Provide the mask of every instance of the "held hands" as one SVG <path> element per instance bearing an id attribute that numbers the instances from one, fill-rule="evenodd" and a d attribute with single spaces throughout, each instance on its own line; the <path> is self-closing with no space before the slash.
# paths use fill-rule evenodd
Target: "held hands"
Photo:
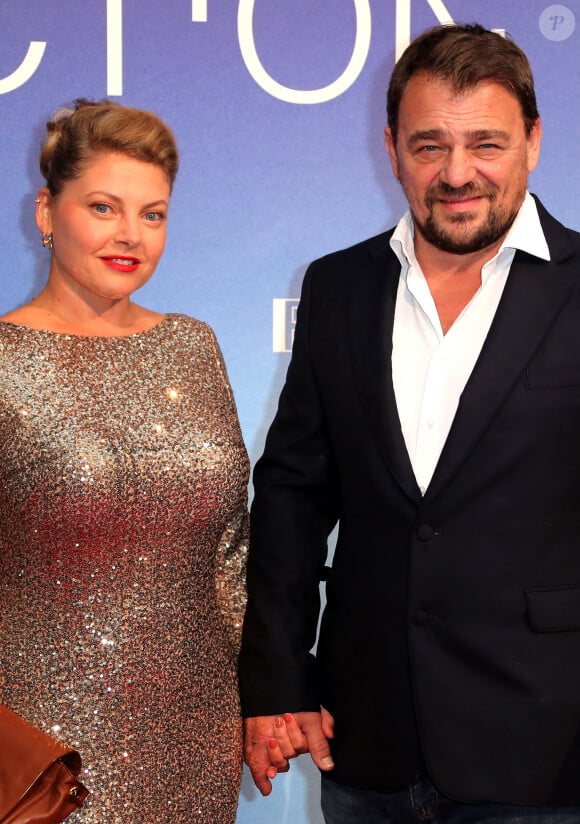
<path id="1" fill-rule="evenodd" d="M 310 752 L 313 761 L 321 769 L 327 771 L 334 767 L 328 742 L 333 736 L 334 721 L 329 712 L 322 708 L 320 712 L 307 712 L 287 713 L 281 716 L 264 716 L 245 718 L 245 731 L 244 758 L 252 774 L 255 785 L 265 797 L 272 791 L 271 780 L 280 772 L 287 772 L 289 768 L 289 759 L 294 758 L 303 753 Z"/>

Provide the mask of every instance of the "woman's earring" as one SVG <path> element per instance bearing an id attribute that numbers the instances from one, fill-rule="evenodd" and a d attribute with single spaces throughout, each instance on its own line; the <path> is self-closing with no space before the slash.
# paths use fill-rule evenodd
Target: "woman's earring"
<path id="1" fill-rule="evenodd" d="M 48 248 L 51 252 L 53 248 L 53 237 L 52 233 L 42 233 L 41 241 L 44 248 Z"/>

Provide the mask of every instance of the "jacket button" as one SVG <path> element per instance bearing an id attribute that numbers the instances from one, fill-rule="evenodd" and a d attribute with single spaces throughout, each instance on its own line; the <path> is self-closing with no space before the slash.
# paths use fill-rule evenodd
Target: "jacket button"
<path id="1" fill-rule="evenodd" d="M 412 617 L 412 622 L 414 626 L 420 628 L 428 626 L 430 622 L 430 618 L 428 613 L 423 610 L 418 610 Z"/>
<path id="2" fill-rule="evenodd" d="M 433 528 L 427 524 L 422 524 L 418 526 L 416 531 L 416 535 L 419 541 L 426 542 L 432 539 L 435 533 Z"/>

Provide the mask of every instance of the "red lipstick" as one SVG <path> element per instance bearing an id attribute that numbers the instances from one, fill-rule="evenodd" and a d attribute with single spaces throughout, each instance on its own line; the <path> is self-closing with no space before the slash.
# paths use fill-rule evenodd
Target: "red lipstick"
<path id="1" fill-rule="evenodd" d="M 130 273 L 136 270 L 140 264 L 139 260 L 133 257 L 117 256 L 109 256 L 107 257 L 101 257 L 101 259 L 105 264 L 119 272 Z"/>

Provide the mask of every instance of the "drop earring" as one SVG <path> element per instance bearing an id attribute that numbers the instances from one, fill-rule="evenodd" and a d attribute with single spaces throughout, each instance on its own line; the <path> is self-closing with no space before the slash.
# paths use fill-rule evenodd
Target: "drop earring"
<path id="1" fill-rule="evenodd" d="M 53 237 L 52 233 L 42 233 L 41 240 L 43 247 L 49 249 L 51 252 L 53 248 Z"/>

